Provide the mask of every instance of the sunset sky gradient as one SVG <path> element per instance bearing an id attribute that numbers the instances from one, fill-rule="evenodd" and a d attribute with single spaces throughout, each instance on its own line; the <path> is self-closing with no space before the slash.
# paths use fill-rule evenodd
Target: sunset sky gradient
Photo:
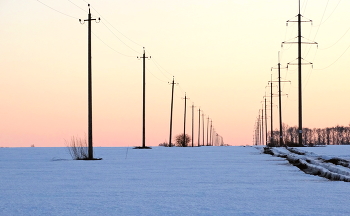
<path id="1" fill-rule="evenodd" d="M 81 25 L 78 19 L 87 19 L 88 3 L 90 3 L 93 18 L 101 17 L 101 23 L 92 22 L 93 112 L 93 128 L 94 146 L 141 146 L 142 118 L 142 61 L 136 58 L 141 55 L 145 46 L 147 56 L 153 56 L 146 63 L 146 145 L 153 146 L 169 140 L 169 133 L 171 82 L 173 76 L 179 85 L 175 86 L 173 126 L 173 137 L 183 132 L 184 94 L 191 99 L 187 101 L 187 133 L 191 135 L 191 104 L 195 104 L 195 134 L 194 139 L 197 145 L 198 123 L 198 107 L 203 110 L 206 118 L 212 119 L 215 129 L 223 138 L 225 143 L 232 145 L 252 145 L 254 125 L 265 94 L 270 94 L 267 85 L 272 73 L 273 79 L 277 80 L 277 71 L 270 70 L 278 64 L 278 52 L 281 52 L 281 64 L 285 67 L 288 62 L 297 62 L 297 45 L 280 45 L 284 41 L 296 41 L 297 26 L 294 22 L 286 26 L 286 21 L 296 19 L 298 0 L 185 0 L 173 1 L 149 0 L 132 0 L 128 1 L 96 0 L 1 0 L 0 5 L 0 67 L 1 71 L 0 86 L 0 147 L 63 146 L 72 136 L 87 137 L 87 23 Z M 302 32 L 305 41 L 316 41 L 319 45 L 303 45 L 302 58 L 314 64 L 303 66 L 303 126 L 311 128 L 349 124 L 350 100 L 345 96 L 349 94 L 350 40 L 350 2 L 339 0 L 302 0 L 302 15 L 314 23 L 303 23 Z M 282 78 L 292 82 L 283 84 L 283 95 L 283 115 L 284 123 L 294 127 L 298 124 L 297 83 L 297 66 L 289 66 L 289 70 L 282 70 Z M 274 126 L 278 126 L 278 113 L 275 105 Z"/>

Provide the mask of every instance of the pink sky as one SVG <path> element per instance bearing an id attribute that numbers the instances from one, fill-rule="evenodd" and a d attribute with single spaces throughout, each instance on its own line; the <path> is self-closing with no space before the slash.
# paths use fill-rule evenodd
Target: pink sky
<path id="1" fill-rule="evenodd" d="M 187 113 L 187 133 L 191 135 L 191 104 L 196 105 L 195 120 L 195 142 L 198 134 L 197 116 L 199 107 L 212 119 L 214 127 L 228 145 L 251 145 L 254 125 L 271 73 L 270 68 L 277 64 L 277 53 L 281 51 L 281 62 L 283 66 L 297 58 L 296 45 L 287 45 L 281 48 L 281 42 L 297 37 L 296 24 L 285 25 L 286 21 L 297 15 L 297 1 L 222 0 L 214 1 L 203 1 L 197 0 L 172 2 L 156 0 L 146 1 L 134 0 L 126 2 L 89 0 L 93 17 L 101 17 L 101 23 L 92 23 L 93 63 L 93 132 L 95 146 L 141 146 L 142 116 L 142 62 L 135 57 L 142 55 L 142 46 L 146 47 L 146 54 L 153 57 L 146 62 L 147 72 L 146 145 L 153 146 L 169 140 L 169 128 L 171 87 L 168 83 L 174 75 L 179 85 L 175 87 L 173 126 L 173 137 L 183 132 L 184 93 L 189 97 Z M 56 1 L 40 0 L 53 10 L 37 1 L 4 1 L 0 2 L 1 35 L 0 64 L 1 71 L 0 88 L 0 120 L 0 147 L 63 146 L 72 136 L 85 137 L 87 133 L 87 23 L 81 25 L 77 19 L 87 19 L 87 0 Z M 350 36 L 348 23 L 350 3 L 345 1 L 306 1 L 302 2 L 302 15 L 314 21 L 312 26 L 308 23 L 303 24 L 303 37 L 318 41 L 319 47 L 304 45 L 302 58 L 313 63 L 315 67 L 303 66 L 304 127 L 326 127 L 349 124 L 348 112 L 350 104 L 345 95 L 350 91 L 348 67 Z M 282 73 L 283 78 L 293 83 L 284 85 L 283 92 L 289 96 L 283 98 L 283 122 L 291 126 L 297 125 L 297 68 L 292 66 Z M 275 107 L 274 124 L 278 128 L 277 107 Z M 273 70 L 273 77 L 277 79 L 277 73 Z"/>

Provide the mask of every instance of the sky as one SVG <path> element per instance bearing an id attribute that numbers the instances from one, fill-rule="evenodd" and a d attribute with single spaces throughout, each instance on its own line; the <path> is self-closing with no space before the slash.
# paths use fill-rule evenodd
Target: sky
<path id="1" fill-rule="evenodd" d="M 169 140 L 170 105 L 172 76 L 177 84 L 174 89 L 173 137 L 183 132 L 185 91 L 189 99 L 187 105 L 186 133 L 191 135 L 192 104 L 194 104 L 194 139 L 196 145 L 198 138 L 198 108 L 205 114 L 205 134 L 207 127 L 207 117 L 211 120 L 216 131 L 228 145 L 251 145 L 253 141 L 254 125 L 262 107 L 265 93 L 269 95 L 268 83 L 269 79 L 277 80 L 277 70 L 270 70 L 277 65 L 279 52 L 282 67 L 297 60 L 297 45 L 287 44 L 281 47 L 282 41 L 296 41 L 297 25 L 291 22 L 286 26 L 286 20 L 295 21 L 298 13 L 298 1 L 294 0 L 214 0 L 167 1 L 153 0 L 148 1 L 134 0 L 129 1 L 95 0 L 20 0 L 16 1 L 0 0 L 0 69 L 1 73 L 0 86 L 0 147 L 65 146 L 72 136 L 86 138 L 87 131 L 87 23 L 80 24 L 79 19 L 87 19 L 88 3 L 90 3 L 92 18 L 101 18 L 100 23 L 92 22 L 93 121 L 94 146 L 139 146 L 142 140 L 142 60 L 138 59 L 142 55 L 144 46 L 147 57 L 151 56 L 146 62 L 146 145 L 155 146 Z M 312 24 L 307 22 L 302 24 L 303 41 L 316 41 L 318 45 L 302 45 L 302 57 L 313 65 L 303 65 L 303 126 L 308 128 L 348 125 L 350 102 L 345 95 L 350 91 L 348 70 L 350 54 L 349 12 L 350 2 L 339 0 L 301 0 L 301 13 L 305 20 L 313 20 Z M 297 66 L 289 65 L 288 70 L 284 69 L 281 74 L 282 79 L 290 82 L 284 82 L 282 90 L 285 95 L 282 99 L 283 122 L 291 126 L 298 126 Z M 274 103 L 274 128 L 278 127 L 277 97 L 273 97 Z M 274 86 L 274 94 L 279 90 Z"/>

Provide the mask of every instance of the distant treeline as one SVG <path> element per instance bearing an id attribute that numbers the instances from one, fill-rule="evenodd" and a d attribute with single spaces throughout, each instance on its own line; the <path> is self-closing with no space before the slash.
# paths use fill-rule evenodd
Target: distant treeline
<path id="1" fill-rule="evenodd" d="M 341 145 L 350 144 L 350 126 L 340 126 L 338 125 L 334 127 L 320 128 L 315 128 L 311 129 L 309 128 L 303 128 L 302 139 L 303 145 L 307 146 L 322 145 Z M 298 126 L 290 127 L 283 123 L 283 140 L 286 145 L 292 146 L 298 142 Z M 279 139 L 280 135 L 279 131 L 273 131 L 273 142 L 275 145 L 279 145 Z M 269 139 L 271 134 L 269 133 Z"/>

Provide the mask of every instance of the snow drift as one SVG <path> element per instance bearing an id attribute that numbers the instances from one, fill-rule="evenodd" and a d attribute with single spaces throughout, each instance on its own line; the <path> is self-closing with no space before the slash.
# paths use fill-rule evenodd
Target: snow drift
<path id="1" fill-rule="evenodd" d="M 305 151 L 295 148 L 278 148 L 274 147 L 272 148 L 268 147 L 264 147 L 264 153 L 287 159 L 289 163 L 297 167 L 301 170 L 308 174 L 314 175 L 326 178 L 330 180 L 350 182 L 350 176 L 349 161 L 341 158 L 329 158 L 329 156 L 321 156 L 314 153 Z"/>

